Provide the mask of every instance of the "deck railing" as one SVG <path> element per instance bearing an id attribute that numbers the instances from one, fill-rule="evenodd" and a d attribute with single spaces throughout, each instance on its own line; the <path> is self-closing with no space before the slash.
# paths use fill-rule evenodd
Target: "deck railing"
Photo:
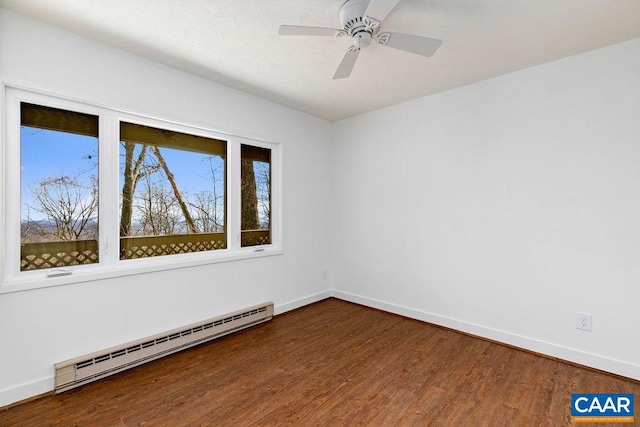
<path id="1" fill-rule="evenodd" d="M 219 249 L 224 249 L 226 245 L 225 233 L 199 233 L 195 234 L 175 235 L 142 237 L 125 237 L 120 239 L 120 259 L 130 259 L 195 252 Z"/>
<path id="2" fill-rule="evenodd" d="M 31 243 L 25 243 L 21 245 L 21 263 L 20 267 L 21 271 L 47 268 L 60 267 L 83 264 L 89 264 L 98 262 L 98 244 L 97 240 L 76 240 L 74 241 L 54 241 Z"/>
<path id="3" fill-rule="evenodd" d="M 213 250 L 226 248 L 226 242 L 225 233 L 202 233 L 178 235 L 139 237 L 126 237 L 120 239 L 120 259 L 130 259 Z M 76 240 L 72 241 L 55 241 L 31 243 L 25 243 L 21 245 L 21 271 L 97 263 L 99 256 L 98 244 L 96 240 Z M 241 233 L 242 246 L 250 246 L 270 244 L 270 230 L 248 230 Z"/>

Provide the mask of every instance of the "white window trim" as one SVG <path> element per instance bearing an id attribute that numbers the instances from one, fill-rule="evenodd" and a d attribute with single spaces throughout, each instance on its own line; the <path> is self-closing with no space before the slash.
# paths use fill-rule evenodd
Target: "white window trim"
<path id="1" fill-rule="evenodd" d="M 0 206 L 0 237 L 2 241 L 2 275 L 0 285 L 0 294 L 151 272 L 283 254 L 282 237 L 282 143 L 255 139 L 210 129 L 200 126 L 93 104 L 71 98 L 46 94 L 31 89 L 3 85 L 3 141 L 0 157 L 3 172 L 0 180 L 3 195 Z M 207 137 L 227 140 L 227 215 L 227 249 L 126 260 L 119 260 L 119 202 L 120 184 L 118 179 L 104 179 L 105 171 L 115 171 L 118 178 L 119 162 L 119 121 L 124 121 Z M 20 182 L 20 105 L 21 101 L 90 114 L 99 115 L 99 172 L 101 176 L 99 183 L 100 263 L 67 267 L 73 274 L 59 277 L 47 277 L 53 269 L 20 271 L 20 185 L 14 184 Z M 245 144 L 271 149 L 271 244 L 240 248 L 240 144 Z"/>

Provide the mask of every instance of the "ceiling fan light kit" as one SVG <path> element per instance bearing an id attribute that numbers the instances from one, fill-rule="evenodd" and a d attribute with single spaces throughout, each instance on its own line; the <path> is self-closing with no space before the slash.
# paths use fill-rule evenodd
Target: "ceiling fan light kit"
<path id="1" fill-rule="evenodd" d="M 286 25 L 281 25 L 279 31 L 280 35 L 314 35 L 323 36 L 352 37 L 353 45 L 348 48 L 332 79 L 348 78 L 355 65 L 360 50 L 369 46 L 372 40 L 381 45 L 409 52 L 428 57 L 433 55 L 441 44 L 442 40 L 412 35 L 397 33 L 382 32 L 381 29 L 383 21 L 400 0 L 348 0 L 340 7 L 339 18 L 343 27 L 340 29 Z"/>

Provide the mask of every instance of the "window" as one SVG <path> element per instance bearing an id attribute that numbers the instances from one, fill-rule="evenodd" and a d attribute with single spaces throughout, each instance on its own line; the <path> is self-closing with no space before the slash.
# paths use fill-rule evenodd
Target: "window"
<path id="1" fill-rule="evenodd" d="M 3 243 L 5 256 L 3 284 L 38 278 L 95 274 L 112 276 L 146 268 L 161 269 L 279 253 L 280 245 L 278 173 L 280 148 L 278 144 L 247 139 L 206 129 L 154 119 L 15 89 L 7 88 L 6 93 L 7 137 L 3 149 L 6 167 L 3 178 L 5 190 Z M 82 281 L 82 277 L 63 280 Z"/>
<path id="2" fill-rule="evenodd" d="M 120 259 L 127 259 L 220 249 L 226 248 L 225 223 L 225 175 L 226 141 L 198 136 L 129 123 L 120 122 L 120 180 L 121 188 L 119 204 L 120 208 Z"/>
<path id="3" fill-rule="evenodd" d="M 99 262 L 98 237 L 98 117 L 91 115 L 34 105 L 22 102 L 20 109 L 20 192 L 21 196 L 20 213 L 20 240 L 21 248 L 20 271 Z"/>
<path id="4" fill-rule="evenodd" d="M 271 218 L 271 192 L 270 188 L 271 178 L 271 153 L 269 149 L 242 144 L 241 149 L 241 227 L 242 233 L 241 246 L 250 246 L 267 244 L 271 242 L 270 228 Z"/>

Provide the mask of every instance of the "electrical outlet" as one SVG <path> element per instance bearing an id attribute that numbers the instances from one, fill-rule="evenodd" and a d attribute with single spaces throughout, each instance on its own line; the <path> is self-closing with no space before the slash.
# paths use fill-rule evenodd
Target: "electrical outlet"
<path id="1" fill-rule="evenodd" d="M 323 280 L 327 280 L 328 278 L 328 272 L 326 269 L 322 271 L 322 278 Z"/>
<path id="2" fill-rule="evenodd" d="M 592 331 L 592 315 L 587 313 L 577 312 L 576 315 L 576 328 L 579 329 L 587 331 Z"/>

